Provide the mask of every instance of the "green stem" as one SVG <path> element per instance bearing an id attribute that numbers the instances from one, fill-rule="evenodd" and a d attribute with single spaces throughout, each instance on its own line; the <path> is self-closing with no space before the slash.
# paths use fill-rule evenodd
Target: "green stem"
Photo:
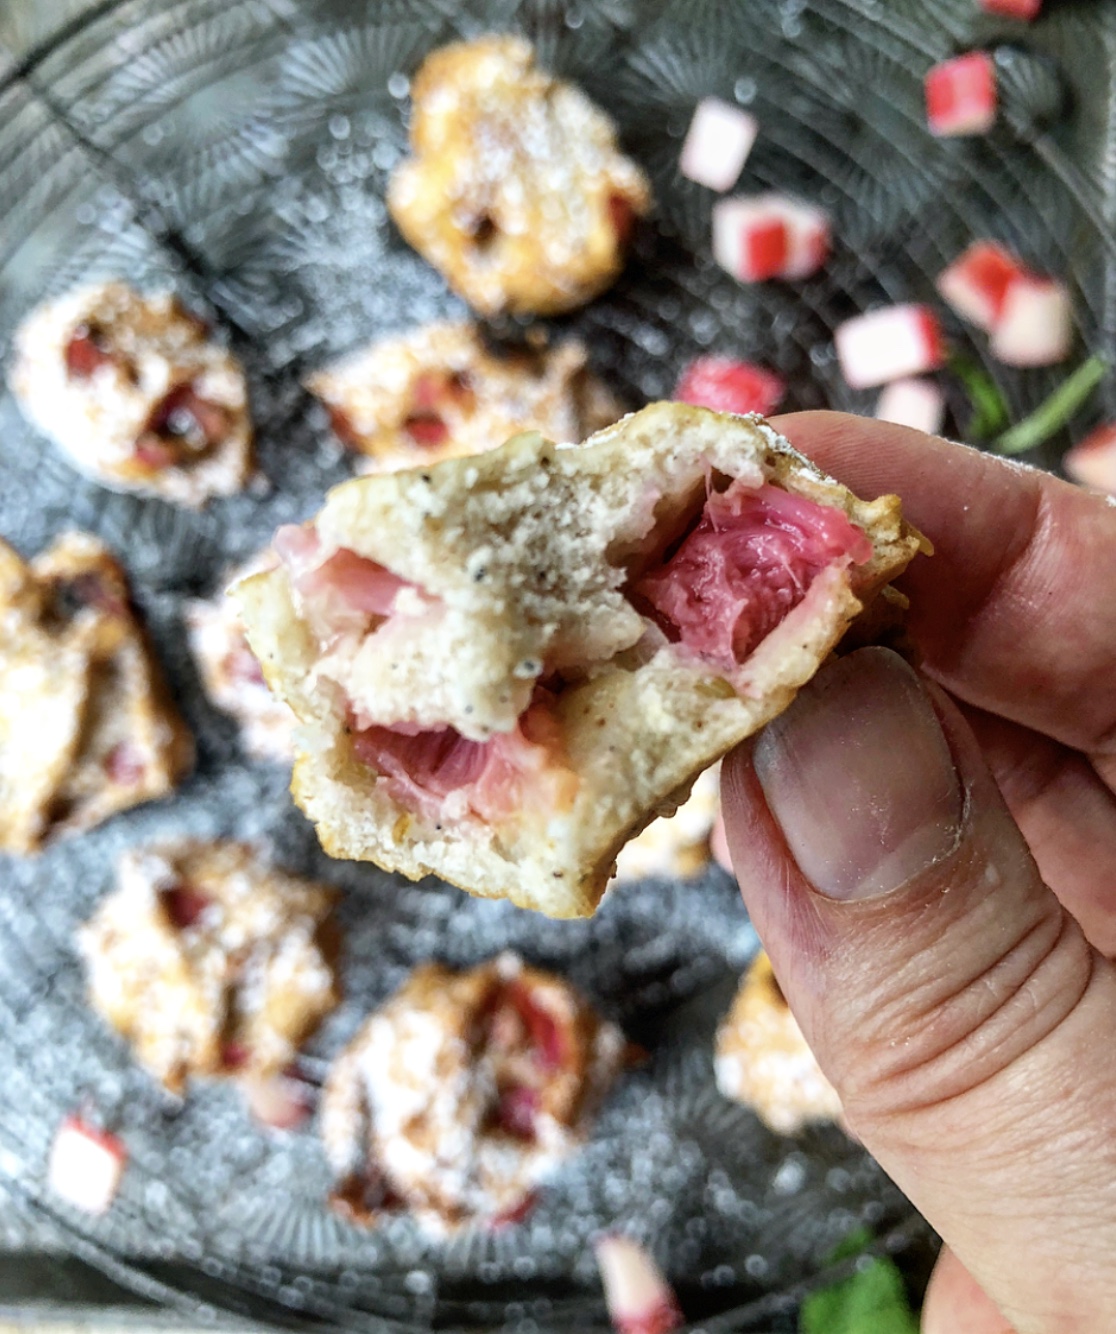
<path id="1" fill-rule="evenodd" d="M 993 447 L 999 454 L 1012 455 L 1024 453 L 1040 445 L 1067 423 L 1084 404 L 1099 385 L 1108 371 L 1108 363 L 1099 356 L 1093 356 L 1076 370 L 1033 412 L 995 440 Z"/>

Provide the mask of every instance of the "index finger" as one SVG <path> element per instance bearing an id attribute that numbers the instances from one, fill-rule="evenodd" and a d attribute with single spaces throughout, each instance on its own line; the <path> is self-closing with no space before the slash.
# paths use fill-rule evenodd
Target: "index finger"
<path id="1" fill-rule="evenodd" d="M 805 454 L 867 500 L 892 491 L 901 497 L 905 516 L 934 542 L 935 556 L 916 559 L 898 585 L 911 599 L 909 626 L 924 656 L 923 668 L 962 700 L 1038 730 L 1094 757 L 1116 754 L 1116 507 L 1047 474 L 901 427 L 838 413 L 814 412 L 777 417 L 772 424 Z"/>

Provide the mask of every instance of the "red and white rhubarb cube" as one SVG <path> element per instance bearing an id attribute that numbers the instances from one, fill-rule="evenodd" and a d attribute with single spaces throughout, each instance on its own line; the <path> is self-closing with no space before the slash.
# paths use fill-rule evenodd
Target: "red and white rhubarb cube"
<path id="1" fill-rule="evenodd" d="M 919 304 L 901 304 L 880 309 L 844 322 L 835 332 L 835 344 L 842 373 L 850 388 L 865 389 L 940 368 L 945 358 L 945 346 L 937 316 L 929 307 Z"/>
<path id="2" fill-rule="evenodd" d="M 1054 279 L 1026 273 L 1018 276 L 1009 284 L 1001 311 L 990 338 L 990 351 L 995 358 L 1006 365 L 1021 367 L 1034 367 L 1060 363 L 1070 354 L 1073 338 L 1072 306 L 1069 293 L 1064 284 Z"/>
<path id="3" fill-rule="evenodd" d="M 932 134 L 942 137 L 985 134 L 995 122 L 998 102 L 995 68 L 990 53 L 975 51 L 943 62 L 930 69 L 925 77 L 925 95 L 928 126 Z"/>
<path id="4" fill-rule="evenodd" d="M 874 416 L 879 420 L 908 427 L 933 435 L 940 431 L 944 417 L 945 403 L 944 396 L 938 385 L 929 380 L 908 378 L 892 382 L 881 393 Z"/>
<path id="5" fill-rule="evenodd" d="M 979 0 L 981 7 L 986 11 L 993 14 L 1029 22 L 1037 16 L 1042 6 L 1042 0 Z"/>
<path id="6" fill-rule="evenodd" d="M 116 1194 L 127 1158 L 126 1148 L 117 1138 L 88 1124 L 75 1114 L 62 1121 L 52 1146 L 47 1171 L 47 1183 L 52 1192 L 73 1206 L 91 1214 L 100 1215 L 108 1210 Z"/>
<path id="7" fill-rule="evenodd" d="M 755 413 L 766 416 L 772 413 L 783 399 L 786 389 L 784 381 L 775 373 L 757 365 L 723 356 L 710 355 L 697 358 L 688 365 L 679 379 L 673 398 L 679 401 L 720 411 L 740 414 Z"/>
<path id="8" fill-rule="evenodd" d="M 802 279 L 817 271 L 829 256 L 830 226 L 828 215 L 823 210 L 776 193 L 749 197 L 735 197 L 717 202 L 713 210 L 713 254 L 718 263 L 741 282 L 754 282 L 771 278 Z"/>
<path id="9" fill-rule="evenodd" d="M 598 1239 L 594 1246 L 604 1288 L 606 1303 L 613 1326 L 621 1334 L 667 1334 L 681 1327 L 683 1320 L 674 1294 L 655 1262 L 645 1250 L 629 1238 L 610 1234 Z"/>
<path id="10" fill-rule="evenodd" d="M 1024 268 L 1012 254 L 996 242 L 981 240 L 973 243 L 939 275 L 936 286 L 941 296 L 958 314 L 982 330 L 989 331 L 1000 318 L 1010 283 L 1025 272 Z"/>
<path id="11" fill-rule="evenodd" d="M 1116 421 L 1100 426 L 1078 445 L 1067 452 L 1063 459 L 1063 468 L 1071 479 L 1087 487 L 1116 496 Z"/>
<path id="12" fill-rule="evenodd" d="M 757 137 L 759 126 L 755 118 L 740 108 L 713 97 L 701 99 L 696 108 L 681 152 L 680 171 L 687 178 L 717 191 L 726 191 L 735 183 Z"/>

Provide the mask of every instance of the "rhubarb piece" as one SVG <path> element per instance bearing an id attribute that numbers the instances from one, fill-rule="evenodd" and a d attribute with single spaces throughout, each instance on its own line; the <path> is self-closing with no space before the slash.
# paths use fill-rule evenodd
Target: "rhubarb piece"
<path id="1" fill-rule="evenodd" d="M 684 1323 L 675 1295 L 652 1256 L 629 1237 L 613 1234 L 599 1237 L 594 1244 L 610 1319 L 617 1334 L 670 1334 Z"/>
<path id="2" fill-rule="evenodd" d="M 925 94 L 928 126 L 932 134 L 939 137 L 978 135 L 986 133 L 995 123 L 998 107 L 997 81 L 992 56 L 986 51 L 974 51 L 942 62 L 929 70 L 925 78 Z"/>
<path id="3" fill-rule="evenodd" d="M 717 191 L 724 191 L 732 187 L 739 175 L 757 137 L 759 126 L 755 118 L 740 108 L 713 97 L 706 97 L 697 104 L 681 153 L 679 168 L 683 176 Z"/>
<path id="4" fill-rule="evenodd" d="M 718 263 L 741 282 L 754 282 L 773 278 L 805 279 L 822 267 L 830 250 L 830 226 L 828 216 L 822 209 L 774 193 L 748 197 L 736 197 L 718 201 L 713 207 L 713 254 Z"/>
<path id="5" fill-rule="evenodd" d="M 1010 283 L 1025 272 L 1024 266 L 1005 248 L 993 241 L 976 241 L 939 275 L 936 286 L 941 296 L 958 314 L 982 330 L 991 330 L 998 322 L 1002 313 Z"/>
<path id="6" fill-rule="evenodd" d="M 1042 0 L 979 0 L 980 5 L 986 12 L 999 16 L 1014 18 L 1024 22 L 1029 22 L 1038 16 L 1042 6 Z"/>
<path id="7" fill-rule="evenodd" d="M 474 324 L 433 324 L 362 348 L 336 365 L 309 376 L 306 387 L 328 406 L 334 425 L 344 442 L 359 452 L 368 472 L 427 465 L 445 457 L 459 457 L 483 452 L 523 429 L 537 430 L 553 440 L 576 441 L 622 416 L 622 406 L 589 369 L 586 347 L 574 338 L 544 349 L 490 347 Z"/>
<path id="8" fill-rule="evenodd" d="M 933 435 L 940 431 L 944 417 L 945 405 L 944 396 L 939 386 L 931 381 L 920 379 L 895 380 L 885 388 L 877 403 L 875 417 L 879 420 L 905 426 Z"/>
<path id="9" fill-rule="evenodd" d="M 617 859 L 615 878 L 619 883 L 655 876 L 682 879 L 697 875 L 708 865 L 711 854 L 711 836 L 720 811 L 719 789 L 720 769 L 719 763 L 698 776 L 687 799 L 674 812 L 662 812 L 638 835 L 621 849 Z"/>
<path id="10" fill-rule="evenodd" d="M 244 748 L 257 759 L 290 762 L 293 758 L 292 731 L 296 720 L 291 710 L 268 689 L 259 663 L 247 642 L 234 602 L 227 596 L 227 586 L 273 565 L 275 559 L 269 548 L 225 575 L 220 592 L 210 599 L 188 602 L 185 613 L 190 645 L 206 693 L 215 706 L 233 717 L 240 727 Z"/>
<path id="11" fill-rule="evenodd" d="M 237 360 L 209 337 L 205 324 L 181 307 L 173 293 L 142 295 L 121 282 L 83 287 L 34 311 L 16 333 L 16 361 L 10 376 L 12 389 L 25 415 L 65 452 L 75 467 L 107 487 L 156 497 L 188 507 L 199 507 L 212 497 L 228 495 L 244 488 L 253 467 L 245 377 Z"/>
<path id="12" fill-rule="evenodd" d="M 650 188 L 644 174 L 618 151 L 614 126 L 579 90 L 537 69 L 531 44 L 516 36 L 488 36 L 443 47 L 427 57 L 412 82 L 411 155 L 394 172 L 388 190 L 388 208 L 407 241 L 443 274 L 451 286 L 480 314 L 553 314 L 577 308 L 611 285 L 622 269 L 634 220 L 650 209 Z"/>
<path id="13" fill-rule="evenodd" d="M 121 810 L 169 794 L 192 765 L 194 744 L 171 699 L 152 649 L 132 608 L 125 572 L 107 548 L 89 534 L 67 533 L 28 564 L 8 545 L 0 541 L 0 849 L 23 854 L 35 853 L 50 839 L 88 830 Z"/>
<path id="14" fill-rule="evenodd" d="M 1098 427 L 1081 442 L 1066 453 L 1062 461 L 1065 472 L 1074 481 L 1103 493 L 1116 496 L 1116 423 L 1107 423 Z"/>
<path id="15" fill-rule="evenodd" d="M 839 1098 L 817 1063 L 779 987 L 766 954 L 761 952 L 749 967 L 729 1013 L 718 1030 L 714 1060 L 717 1085 L 724 1096 L 751 1107 L 769 1128 L 782 1135 L 795 1135 L 811 1123 L 838 1119 L 842 1113 Z"/>
<path id="16" fill-rule="evenodd" d="M 47 1169 L 47 1185 L 53 1194 L 75 1208 L 92 1215 L 103 1215 L 108 1211 L 116 1195 L 127 1161 L 127 1150 L 117 1137 L 95 1127 L 78 1115 L 69 1115 L 60 1125 L 52 1144 Z"/>
<path id="17" fill-rule="evenodd" d="M 1065 360 L 1073 346 L 1073 314 L 1070 296 L 1065 284 L 1057 280 L 1023 272 L 1008 284 L 1000 314 L 991 334 L 989 348 L 995 358 L 1006 365 L 1028 367 L 1051 365 Z"/>
<path id="18" fill-rule="evenodd" d="M 626 1044 L 620 1030 L 599 1018 L 587 1001 L 559 977 L 525 966 L 515 955 L 507 954 L 460 974 L 434 962 L 417 967 L 397 993 L 369 1018 L 332 1066 L 321 1097 L 320 1130 L 338 1185 L 333 1201 L 352 1221 L 367 1222 L 388 1210 L 410 1209 L 427 1230 L 438 1234 L 474 1220 L 499 1225 L 513 1221 L 533 1200 L 538 1186 L 585 1141 L 594 1116 L 626 1059 Z"/>
<path id="19" fill-rule="evenodd" d="M 937 317 L 928 306 L 915 304 L 902 304 L 883 308 L 847 320 L 836 329 L 834 339 L 840 367 L 847 384 L 854 389 L 869 388 L 895 380 L 939 369 L 944 362 L 946 349 Z"/>
<path id="20" fill-rule="evenodd" d="M 335 937 L 328 918 L 335 896 L 330 888 L 269 868 L 249 846 L 240 843 L 183 841 L 129 850 L 118 863 L 117 886 L 78 933 L 78 944 L 85 962 L 91 1005 L 130 1043 L 137 1060 L 172 1092 L 181 1093 L 189 1076 L 242 1079 L 254 1098 L 259 1086 L 291 1065 L 298 1048 L 339 1001 L 334 976 Z"/>
<path id="21" fill-rule="evenodd" d="M 662 808 L 681 802 L 699 773 L 785 707 L 861 610 L 920 548 L 892 496 L 865 505 L 803 460 L 764 423 L 679 404 L 656 404 L 595 435 L 582 447 L 559 448 L 531 433 L 478 457 L 349 482 L 334 490 L 312 525 L 280 533 L 281 566 L 237 586 L 245 626 L 269 682 L 302 721 L 292 791 L 332 855 L 376 862 L 417 879 L 432 872 L 472 892 L 565 917 L 593 912 L 621 847 Z"/>
<path id="22" fill-rule="evenodd" d="M 687 366 L 679 380 L 674 396 L 676 400 L 722 412 L 769 415 L 779 406 L 786 392 L 785 382 L 775 373 L 754 364 L 722 356 L 705 356 L 697 358 Z"/>

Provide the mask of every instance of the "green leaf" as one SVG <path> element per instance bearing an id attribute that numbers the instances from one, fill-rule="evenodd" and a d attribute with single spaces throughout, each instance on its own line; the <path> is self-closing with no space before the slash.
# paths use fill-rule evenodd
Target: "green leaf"
<path id="1" fill-rule="evenodd" d="M 995 451 L 1005 455 L 1019 454 L 1035 448 L 1064 426 L 1083 405 L 1102 381 L 1108 370 L 1107 362 L 1099 356 L 1093 356 L 1072 373 L 1035 411 L 997 439 L 994 443 Z"/>
<path id="2" fill-rule="evenodd" d="M 955 351 L 950 357 L 948 365 L 961 381 L 966 391 L 973 409 L 973 415 L 967 426 L 967 435 L 977 440 L 989 439 L 1008 427 L 1010 418 L 1007 404 L 997 384 L 975 361 L 961 353 Z"/>
<path id="3" fill-rule="evenodd" d="M 908 1302 L 902 1277 L 897 1267 L 889 1257 L 865 1259 L 850 1276 L 808 1296 L 801 1307 L 799 1334 L 918 1334 L 919 1323 Z M 835 1251 L 832 1258 L 836 1261 L 858 1254 L 872 1241 L 871 1234 L 862 1229 L 848 1236 Z"/>

